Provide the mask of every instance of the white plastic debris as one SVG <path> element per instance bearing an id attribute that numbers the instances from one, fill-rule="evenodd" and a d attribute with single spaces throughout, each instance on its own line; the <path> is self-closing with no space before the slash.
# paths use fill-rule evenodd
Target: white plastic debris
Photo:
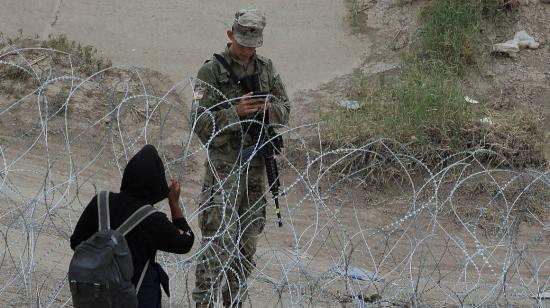
<path id="1" fill-rule="evenodd" d="M 520 50 L 520 48 L 524 48 L 535 49 L 539 48 L 540 44 L 536 42 L 534 38 L 529 35 L 526 31 L 522 30 L 522 31 L 517 32 L 512 40 L 509 40 L 503 43 L 498 43 L 493 45 L 493 51 L 498 52 L 505 53 L 512 57 L 514 57 Z"/>
<path id="2" fill-rule="evenodd" d="M 505 53 L 512 57 L 515 57 L 516 53 L 520 52 L 519 51 L 519 45 L 517 41 L 515 40 L 510 40 L 503 43 L 498 43 L 493 45 L 493 50 L 494 52 L 498 52 Z"/>
<path id="3" fill-rule="evenodd" d="M 334 267 L 333 266 L 332 271 L 342 276 L 357 280 L 365 281 L 380 282 L 378 283 L 384 282 L 384 278 L 377 274 L 358 267 L 350 266 L 338 265 Z"/>
<path id="4" fill-rule="evenodd" d="M 534 38 L 530 36 L 527 32 L 522 30 L 522 31 L 517 32 L 514 39 L 516 39 L 518 42 L 520 48 L 538 49 L 540 45 L 538 42 L 536 42 Z"/>
<path id="5" fill-rule="evenodd" d="M 478 101 L 467 96 L 464 97 L 464 98 L 467 103 L 474 104 L 479 104 L 479 101 Z"/>
<path id="6" fill-rule="evenodd" d="M 358 101 L 352 100 L 343 100 L 338 104 L 343 107 L 350 110 L 356 110 L 360 108 L 361 106 L 361 105 Z"/>
<path id="7" fill-rule="evenodd" d="M 493 122 L 490 117 L 485 117 L 481 119 L 480 118 L 480 122 L 484 124 L 488 124 L 491 125 L 493 124 Z"/>

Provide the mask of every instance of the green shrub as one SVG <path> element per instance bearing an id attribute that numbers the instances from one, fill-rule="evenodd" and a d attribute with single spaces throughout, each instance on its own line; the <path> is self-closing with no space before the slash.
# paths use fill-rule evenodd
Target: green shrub
<path id="1" fill-rule="evenodd" d="M 417 49 L 425 58 L 440 62 L 444 67 L 461 74 L 469 65 L 474 64 L 479 53 L 479 46 L 483 43 L 481 30 L 485 21 L 499 15 L 505 8 L 507 2 L 500 0 L 432 0 L 427 8 L 421 13 L 420 44 Z"/>
<path id="2" fill-rule="evenodd" d="M 337 106 L 322 116 L 324 142 L 330 146 L 361 146 L 373 139 L 390 138 L 407 147 L 415 157 L 432 166 L 453 154 L 472 148 L 485 148 L 496 151 L 498 156 L 516 166 L 537 164 L 541 159 L 536 144 L 540 139 L 540 130 L 513 132 L 521 140 L 522 148 L 529 150 L 518 156 L 515 150 L 510 148 L 507 143 L 508 138 L 491 130 L 503 129 L 502 125 L 485 126 L 480 124 L 479 119 L 489 112 L 482 107 L 465 103 L 461 78 L 467 70 L 481 58 L 484 38 L 481 30 L 486 22 L 509 8 L 511 1 L 495 0 L 431 0 L 421 15 L 421 24 L 417 40 L 408 50 L 400 76 L 390 83 L 380 79 L 376 82 L 373 77 L 359 76 L 348 90 L 348 98 L 360 101 L 363 106 L 358 110 L 345 110 Z M 525 125 L 515 125 L 510 117 L 509 127 L 525 127 Z M 354 157 L 362 162 L 373 163 L 368 159 Z M 365 167 L 360 164 L 351 163 L 358 168 Z M 532 117 L 527 115 L 520 118 Z"/>

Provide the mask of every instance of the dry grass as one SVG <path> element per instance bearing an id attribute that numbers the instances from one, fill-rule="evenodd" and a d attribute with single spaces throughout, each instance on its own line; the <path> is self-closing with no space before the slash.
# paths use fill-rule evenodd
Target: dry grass
<path id="1" fill-rule="evenodd" d="M 150 95 L 164 95 L 165 88 L 172 83 L 167 77 L 157 72 L 146 69 L 141 69 L 136 71 L 123 69 L 111 68 L 111 61 L 99 55 L 96 49 L 91 46 L 84 46 L 74 41 L 67 39 L 66 35 L 51 36 L 48 40 L 44 41 L 19 35 L 13 38 L 6 38 L 2 41 L 7 45 L 0 48 L 8 51 L 23 48 L 31 48 L 19 53 L 8 54 L 0 59 L 6 63 L 0 64 L 0 94 L 10 99 L 19 99 L 31 93 L 30 99 L 35 98 L 37 94 L 41 94 L 41 101 L 48 106 L 41 106 L 51 115 L 64 115 L 64 107 L 71 106 L 68 110 L 72 112 L 79 109 L 84 112 L 90 112 L 90 106 L 94 106 L 92 111 L 96 113 L 108 112 L 113 108 L 123 99 L 126 89 L 121 81 L 128 82 L 128 91 L 140 90 L 145 86 Z M 141 105 L 132 105 L 133 101 L 128 103 L 128 111 L 125 116 L 132 117 L 134 122 L 141 120 L 149 115 L 151 111 L 142 110 Z M 75 77 L 85 79 L 94 74 L 94 79 L 67 100 L 71 90 L 71 78 Z M 159 118 L 160 114 L 156 113 L 149 119 L 156 122 Z M 178 101 L 183 101 L 178 95 L 173 94 L 172 98 Z M 46 86 L 38 93 L 37 90 L 41 85 Z M 97 73 L 108 68 L 105 72 Z M 137 78 L 138 73 L 141 78 Z M 143 80 L 143 85 L 139 84 Z"/>
<path id="2" fill-rule="evenodd" d="M 492 119 L 493 125 L 487 125 L 477 124 L 478 128 L 472 133 L 472 140 L 477 140 L 477 147 L 488 149 L 493 151 L 496 159 L 493 163 L 503 167 L 508 167 L 512 168 L 523 167 L 539 166 L 543 164 L 545 159 L 543 143 L 544 137 L 544 132 L 542 128 L 542 118 L 536 111 L 528 110 L 518 110 L 507 113 L 500 113 L 492 112 L 488 113 L 488 117 Z M 487 157 L 488 160 L 493 158 Z"/>
<path id="3" fill-rule="evenodd" d="M 111 60 L 98 55 L 97 49 L 89 45 L 83 46 L 79 43 L 69 39 L 64 35 L 63 34 L 56 36 L 50 36 L 49 39 L 41 43 L 41 46 L 45 48 L 50 48 L 72 54 L 74 57 L 75 61 L 74 65 L 82 72 L 88 75 L 90 75 L 96 72 L 112 66 Z M 56 55 L 53 61 L 59 64 L 63 64 L 65 61 L 60 60 L 61 55 Z"/>
<path id="4" fill-rule="evenodd" d="M 451 216 L 463 223 L 477 226 L 485 236 L 493 236 L 507 232 L 506 228 L 517 227 L 522 223 L 545 221 L 550 213 L 550 191 L 547 184 L 526 176 L 515 178 L 496 178 L 493 174 L 491 178 L 485 177 L 468 181 L 457 191 L 452 208 L 454 212 Z M 502 220 L 507 219 L 507 223 Z"/>
<path id="5" fill-rule="evenodd" d="M 52 52 L 46 52 L 38 50 L 30 51 L 26 51 L 24 57 L 15 52 L 4 56 L 1 60 L 8 63 L 0 66 L 0 90 L 6 97 L 18 97 L 28 93 L 33 90 L 51 76 L 48 75 L 51 67 L 55 71 L 70 71 L 70 69 L 74 69 L 77 75 L 88 76 L 98 71 L 111 66 L 112 64 L 110 60 L 100 56 L 94 48 L 90 46 L 82 46 L 74 41 L 68 40 L 65 35 L 52 36 L 46 41 L 41 41 L 35 38 L 24 37 L 21 30 L 18 36 L 12 37 L 4 37 L 0 34 L 2 38 L 0 45 L 0 49 L 4 53 L 19 48 L 49 48 L 66 53 L 71 54 L 71 62 L 68 61 L 67 54 Z"/>
<path id="6" fill-rule="evenodd" d="M 390 145 L 391 150 L 408 153 L 430 168 L 440 168 L 445 166 L 447 158 L 465 151 L 482 149 L 489 150 L 478 159 L 493 166 L 518 168 L 530 166 L 540 166 L 544 161 L 542 143 L 544 139 L 542 123 L 536 110 L 520 110 L 498 113 L 484 106 L 465 103 L 461 79 L 466 71 L 483 59 L 483 33 L 479 30 L 498 16 L 514 8 L 517 2 L 496 0 L 478 1 L 432 0 L 428 2 L 422 15 L 418 39 L 407 52 L 401 74 L 397 80 L 373 82 L 373 77 L 359 76 L 348 92 L 348 98 L 359 101 L 363 106 L 357 110 L 344 110 L 337 106 L 322 116 L 324 142 L 328 147 L 337 148 L 344 146 L 358 147 L 380 138 L 389 138 L 396 141 Z M 361 169 L 370 170 L 366 173 L 370 176 L 374 173 L 383 178 L 390 178 L 395 174 L 392 160 L 383 155 L 376 157 L 363 153 L 349 157 L 350 161 L 344 162 L 341 171 L 349 175 Z M 487 125 L 479 122 L 484 117 L 490 117 L 494 124 Z"/>

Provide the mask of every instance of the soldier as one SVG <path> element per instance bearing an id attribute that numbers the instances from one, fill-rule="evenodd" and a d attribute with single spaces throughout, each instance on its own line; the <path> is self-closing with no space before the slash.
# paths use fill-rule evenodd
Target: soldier
<path id="1" fill-rule="evenodd" d="M 194 89 L 195 108 L 194 117 L 196 123 L 195 132 L 208 148 L 208 154 L 203 189 L 200 199 L 199 225 L 202 232 L 201 246 L 196 269 L 196 282 L 192 297 L 199 307 L 211 307 L 218 301 L 217 294 L 221 291 L 224 307 L 240 307 L 247 296 L 246 280 L 255 266 L 254 257 L 258 239 L 265 226 L 265 162 L 260 158 L 253 158 L 245 167 L 241 154 L 242 149 L 256 142 L 248 133 L 244 121 L 259 113 L 268 113 L 271 124 L 285 125 L 288 121 L 290 106 L 284 85 L 271 60 L 256 54 L 256 49 L 263 44 L 263 30 L 266 24 L 265 15 L 258 9 L 237 10 L 232 28 L 226 32 L 230 41 L 222 54 L 216 54 L 201 67 L 197 76 L 198 81 Z M 253 97 L 252 91 L 269 92 L 268 98 Z"/>

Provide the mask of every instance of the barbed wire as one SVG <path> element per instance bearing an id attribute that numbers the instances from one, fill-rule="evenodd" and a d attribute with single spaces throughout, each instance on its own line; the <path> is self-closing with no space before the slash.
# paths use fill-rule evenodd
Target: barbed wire
<path id="1" fill-rule="evenodd" d="M 278 158 L 281 167 L 283 228 L 277 228 L 268 191 L 262 197 L 268 200 L 267 224 L 260 237 L 254 264 L 240 256 L 238 249 L 244 231 L 257 222 L 257 218 L 244 224 L 237 219 L 236 194 L 226 186 L 234 178 L 241 187 L 251 167 L 251 161 L 233 165 L 224 176 L 217 176 L 212 188 L 225 197 L 223 213 L 228 213 L 228 221 L 200 244 L 198 238 L 191 254 L 179 255 L 158 252 L 157 259 L 170 275 L 172 297 L 163 300 L 170 306 L 192 306 L 195 267 L 200 263 L 198 256 L 218 245 L 231 256 L 229 260 L 217 260 L 227 270 L 215 278 L 223 283 L 227 275 L 240 276 L 237 272 L 253 266 L 252 276 L 241 284 L 248 289 L 249 297 L 236 298 L 247 306 L 288 307 L 426 305 L 501 305 L 506 304 L 549 305 L 541 294 L 550 291 L 550 262 L 548 209 L 550 205 L 550 173 L 542 167 L 522 170 L 506 170 L 484 163 L 483 157 L 491 152 L 481 149 L 466 151 L 446 158 L 431 168 L 407 152 L 406 146 L 389 139 L 377 139 L 358 147 L 326 148 L 319 123 L 312 123 L 294 127 L 279 127 L 278 132 L 287 140 L 287 147 Z M 70 258 L 69 237 L 82 210 L 97 191 L 104 189 L 116 190 L 127 162 L 146 142 L 156 145 L 166 165 L 167 176 L 180 179 L 183 184 L 182 202 L 185 214 L 199 237 L 198 216 L 213 205 L 199 205 L 204 169 L 216 165 L 207 152 L 214 138 L 251 120 L 245 120 L 226 127 L 212 126 L 211 138 L 203 145 L 193 133 L 200 116 L 215 124 L 214 109 L 234 103 L 236 99 L 226 99 L 207 110 L 185 103 L 181 97 L 190 94 L 197 83 L 221 94 L 216 88 L 193 78 L 171 85 L 155 80 L 149 72 L 131 67 L 109 67 L 85 76 L 75 67 L 71 54 L 47 48 L 12 48 L 0 55 L 0 70 L 11 74 L 10 80 L 3 73 L 0 103 L 0 235 L 0 298 L 3 306 L 65 307 L 71 304 L 66 275 Z M 64 58 L 68 65 L 33 63 L 35 55 Z M 220 242 L 234 227 L 241 231 L 229 242 Z M 381 185 L 374 179 L 381 174 L 391 174 Z M 18 93 L 9 93 L 7 87 L 22 86 Z M 392 173 L 377 173 L 384 168 L 392 169 Z M 251 215 L 263 208 L 250 207 Z M 358 157 L 363 158 L 360 163 L 351 163 Z M 157 206 L 166 211 L 166 203 Z M 227 262 L 238 262 L 232 268 Z"/>

